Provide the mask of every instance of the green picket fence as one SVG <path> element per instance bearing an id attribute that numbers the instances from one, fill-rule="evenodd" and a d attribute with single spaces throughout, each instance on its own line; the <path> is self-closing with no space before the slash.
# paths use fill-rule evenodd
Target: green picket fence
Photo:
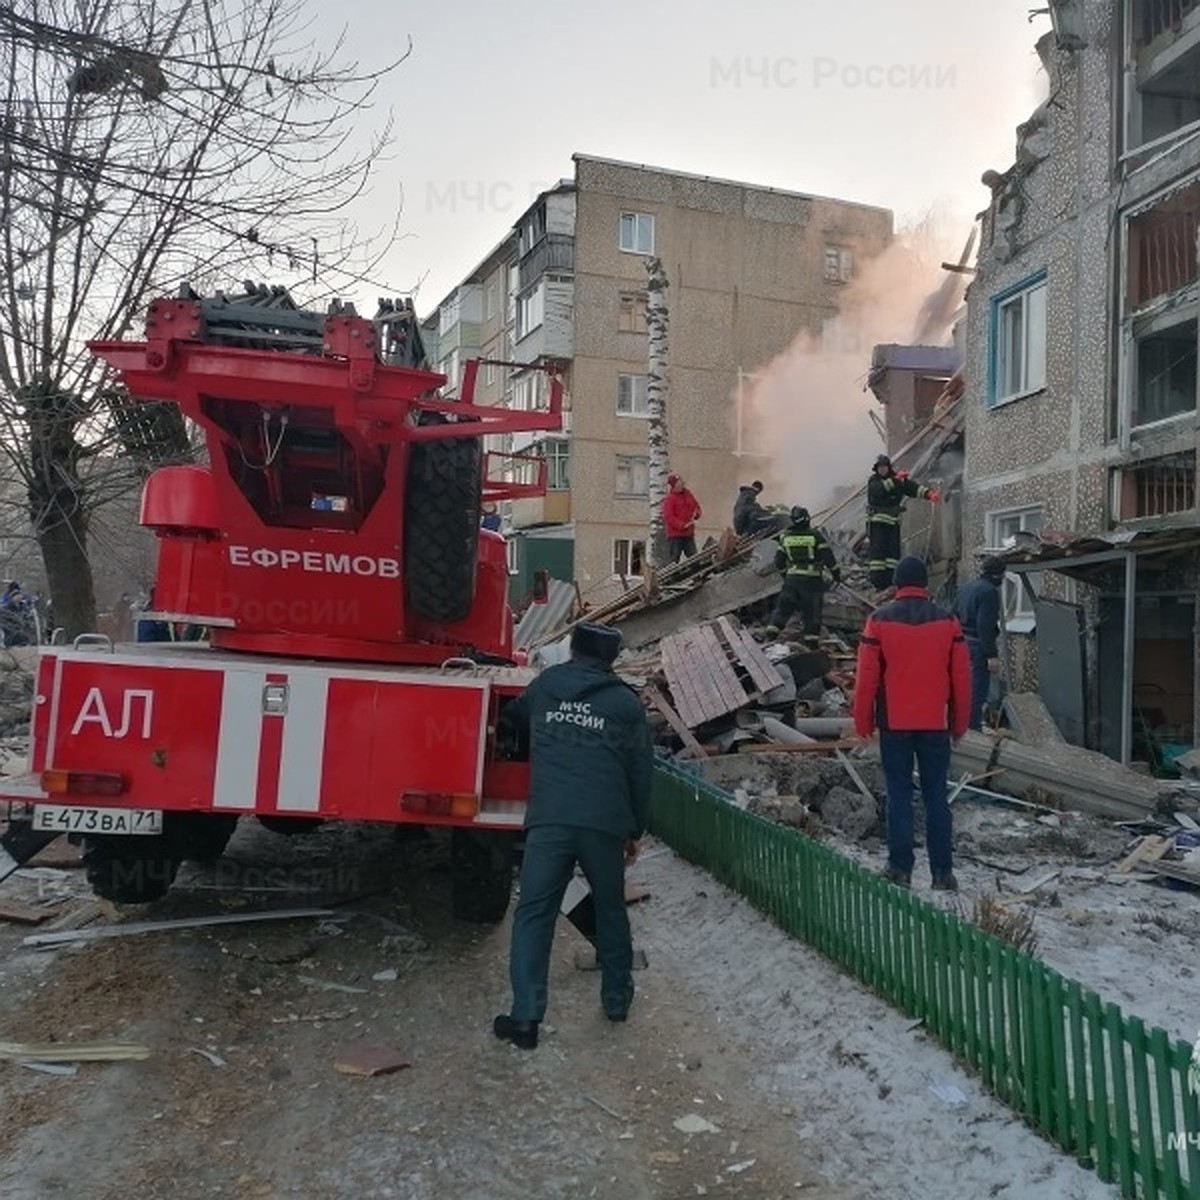
<path id="1" fill-rule="evenodd" d="M 797 832 L 736 808 L 723 792 L 675 766 L 661 763 L 656 771 L 650 829 L 683 856 L 741 894 L 788 933 L 802 939 L 902 1011 L 923 1020 L 928 1031 L 980 1076 L 986 1087 L 1040 1132 L 1130 1197 L 1200 1198 L 1200 1099 L 1189 1085 L 1190 1045 L 1133 1017 L 1035 959 Z"/>

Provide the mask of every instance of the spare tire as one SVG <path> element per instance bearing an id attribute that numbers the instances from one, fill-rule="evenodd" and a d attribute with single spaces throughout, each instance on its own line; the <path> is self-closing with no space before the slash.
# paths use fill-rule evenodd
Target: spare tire
<path id="1" fill-rule="evenodd" d="M 421 619 L 452 624 L 468 617 L 474 601 L 482 483 L 482 449 L 480 437 L 444 439 L 412 443 L 405 497 L 404 568 L 407 604 Z M 423 423 L 432 423 L 429 417 L 445 420 L 438 414 L 429 414 Z"/>

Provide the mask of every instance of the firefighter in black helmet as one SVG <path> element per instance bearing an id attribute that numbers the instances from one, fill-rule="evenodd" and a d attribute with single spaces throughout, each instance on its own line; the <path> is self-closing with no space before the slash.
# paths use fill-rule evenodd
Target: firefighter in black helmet
<path id="1" fill-rule="evenodd" d="M 901 555 L 901 519 L 905 498 L 920 498 L 935 504 L 939 499 L 938 492 L 911 479 L 906 471 L 896 472 L 889 456 L 882 454 L 876 458 L 867 486 L 867 519 L 869 542 L 868 570 L 872 586 L 881 591 L 891 586 L 895 569 Z"/>
<path id="2" fill-rule="evenodd" d="M 841 576 L 831 544 L 822 532 L 811 528 L 811 518 L 807 509 L 798 506 L 792 508 L 790 514 L 791 524 L 779 539 L 780 547 L 775 556 L 775 566 L 785 573 L 783 586 L 765 632 L 769 636 L 776 636 L 795 612 L 800 610 L 806 636 L 818 636 L 820 632 L 825 584 L 824 573 L 827 569 L 834 582 L 840 582 Z"/>

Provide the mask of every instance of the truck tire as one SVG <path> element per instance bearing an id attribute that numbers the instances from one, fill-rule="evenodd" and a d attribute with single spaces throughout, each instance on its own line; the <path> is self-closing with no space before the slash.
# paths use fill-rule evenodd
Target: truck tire
<path id="1" fill-rule="evenodd" d="M 452 830 L 451 861 L 452 913 L 456 919 L 479 924 L 495 924 L 503 920 L 510 902 L 513 879 L 515 833 L 457 828 Z"/>
<path id="2" fill-rule="evenodd" d="M 416 614 L 425 620 L 448 623 L 464 620 L 471 612 L 475 591 L 482 479 L 482 451 L 480 438 L 450 438 L 412 444 L 405 497 L 404 572 L 407 603 Z"/>
<path id="3" fill-rule="evenodd" d="M 238 816 L 221 814 L 170 814 L 178 818 L 169 829 L 174 849 L 181 859 L 200 863 L 211 863 L 220 858 L 237 826 Z"/>
<path id="4" fill-rule="evenodd" d="M 116 903 L 129 904 L 147 903 L 165 895 L 173 882 L 181 861 L 166 835 L 140 836 L 101 835 L 85 837 L 83 844 L 83 862 L 87 879 L 96 895 Z"/>

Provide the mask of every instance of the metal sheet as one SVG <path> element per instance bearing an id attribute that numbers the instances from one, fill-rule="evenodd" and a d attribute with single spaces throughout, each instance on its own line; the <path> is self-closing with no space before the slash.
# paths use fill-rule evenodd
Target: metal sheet
<path id="1" fill-rule="evenodd" d="M 1067 741 L 1076 746 L 1086 746 L 1086 725 L 1084 651 L 1084 615 L 1081 607 L 1050 600 L 1039 600 L 1036 605 L 1036 633 L 1039 694 Z"/>
<path id="2" fill-rule="evenodd" d="M 576 598 L 574 585 L 552 578 L 549 582 L 547 602 L 543 604 L 531 604 L 522 616 L 514 631 L 514 647 L 519 648 L 528 648 L 567 625 L 571 618 Z"/>

